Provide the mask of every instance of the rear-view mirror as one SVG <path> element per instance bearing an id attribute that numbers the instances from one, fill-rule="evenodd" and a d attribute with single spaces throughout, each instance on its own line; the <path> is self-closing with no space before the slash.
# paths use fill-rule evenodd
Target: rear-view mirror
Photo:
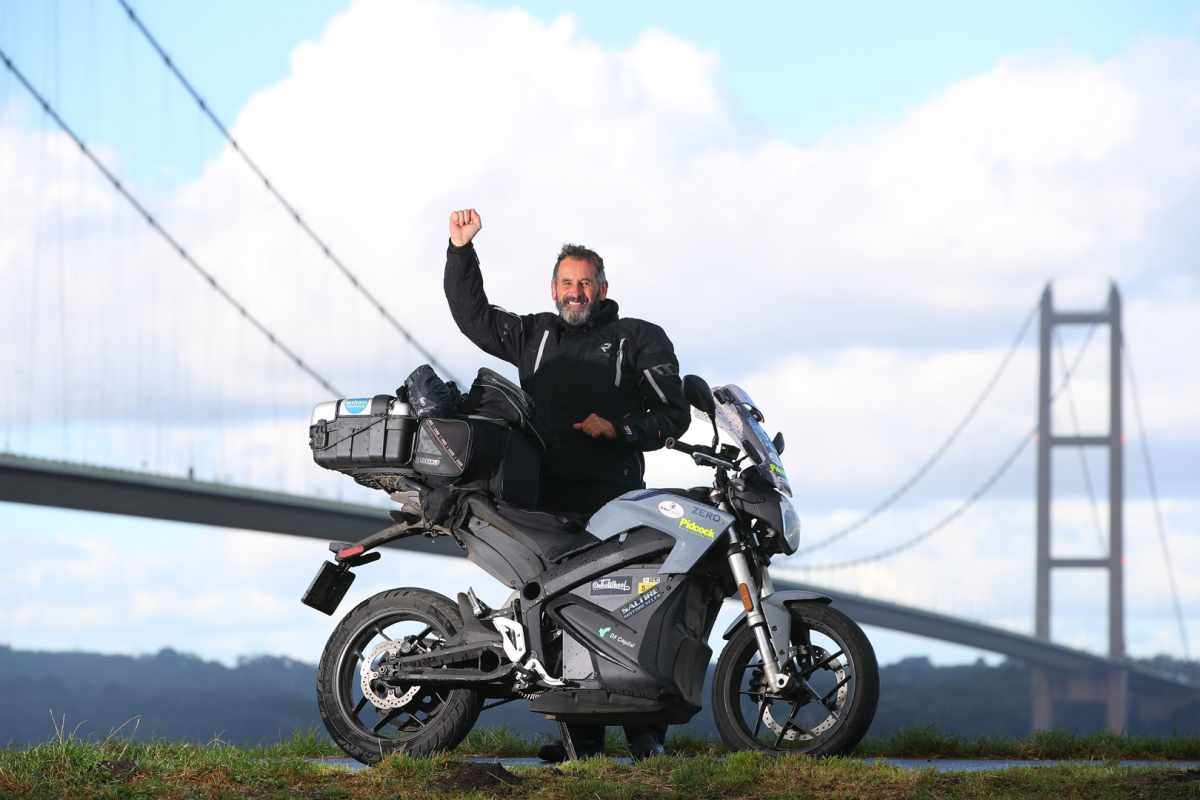
<path id="1" fill-rule="evenodd" d="M 715 402 L 710 388 L 704 379 L 694 374 L 690 374 L 684 377 L 684 389 L 685 397 L 692 406 L 711 417 L 715 415 Z"/>

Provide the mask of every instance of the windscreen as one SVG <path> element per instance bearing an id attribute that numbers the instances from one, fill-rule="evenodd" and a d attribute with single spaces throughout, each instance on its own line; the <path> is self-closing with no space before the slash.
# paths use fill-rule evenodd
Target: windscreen
<path id="1" fill-rule="evenodd" d="M 787 496 L 791 497 L 791 490 L 780 456 L 762 426 L 763 415 L 745 391 L 733 384 L 717 388 L 715 392 L 717 425 L 751 457 L 762 477 Z"/>

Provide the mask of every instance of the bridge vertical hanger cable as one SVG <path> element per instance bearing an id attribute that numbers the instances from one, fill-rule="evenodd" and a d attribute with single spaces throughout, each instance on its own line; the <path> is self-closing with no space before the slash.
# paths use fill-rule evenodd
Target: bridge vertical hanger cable
<path id="1" fill-rule="evenodd" d="M 884 560 L 897 555 L 914 547 L 942 530 L 961 516 L 991 489 L 1011 467 L 1031 441 L 1038 435 L 1037 424 L 1020 439 L 1015 447 L 988 478 L 958 506 L 930 527 L 902 542 L 871 554 L 838 562 L 812 565 L 797 565 L 797 569 L 804 571 L 838 570 Z M 1077 369 L 1091 342 L 1096 328 L 1094 324 L 1089 327 L 1087 335 L 1074 361 L 1064 376 L 1064 381 L 1052 395 L 1053 402 L 1065 389 L 1073 372 Z"/>
<path id="2" fill-rule="evenodd" d="M 205 280 L 213 290 L 238 311 L 241 316 L 300 369 L 316 381 L 325 389 L 336 396 L 343 395 L 330 382 L 317 372 L 277 337 L 275 333 L 257 318 L 241 303 L 175 239 L 90 149 L 16 66 L 4 50 L 0 47 L 0 60 L 22 85 L 36 100 L 61 130 L 69 136 L 80 149 L 83 154 L 105 177 L 117 192 L 121 194 L 138 212 L 149 226 L 159 234 L 185 262 Z"/>
<path id="3" fill-rule="evenodd" d="M 260 179 L 267 190 L 281 205 L 292 219 L 313 242 L 324 256 L 375 309 L 399 333 L 441 373 L 449 379 L 454 379 L 453 374 L 420 342 L 395 317 L 366 287 L 304 219 L 294 205 L 283 196 L 264 172 L 248 155 L 194 87 L 181 72 L 173 60 L 157 40 L 148 30 L 127 0 L 115 0 L 122 6 L 131 22 L 141 33 L 150 45 L 158 54 L 169 71 L 176 77 L 204 114 L 218 130 L 251 171 Z"/>
<path id="4" fill-rule="evenodd" d="M 62 191 L 54 192 L 54 262 L 57 281 L 57 295 L 59 358 L 58 400 L 60 408 L 62 458 L 69 459 L 71 432 L 70 378 L 66 315 L 67 294 L 64 251 L 64 220 Z M 52 28 L 55 33 L 50 50 L 50 58 L 52 62 L 52 90 L 56 98 L 61 98 L 61 63 L 59 6 L 55 3 L 51 10 Z M 63 184 L 61 161 L 57 158 L 51 158 L 54 185 L 59 186 Z"/>
<path id="5" fill-rule="evenodd" d="M 828 546 L 842 539 L 862 527 L 893 505 L 925 476 L 950 448 L 973 419 L 991 393 L 1006 370 L 1024 338 L 1039 310 L 1039 304 L 1035 304 L 1020 327 L 1007 352 L 977 399 L 943 442 L 921 466 L 904 482 L 875 506 L 853 522 L 813 543 L 799 549 L 795 555 L 802 556 Z"/>
<path id="6" fill-rule="evenodd" d="M 1104 535 L 1089 466 L 1084 447 L 1080 445 L 1075 448 L 1078 453 L 1082 473 L 1090 505 L 1094 529 L 1100 548 L 1101 555 L 1109 552 L 1104 540 Z M 1080 424 L 1069 376 L 1064 383 L 1075 435 L 1081 435 Z M 1061 364 L 1065 374 L 1068 368 L 1065 351 L 1059 331 L 1055 328 L 1054 335 Z"/>
<path id="7" fill-rule="evenodd" d="M 1176 618 L 1186 659 L 1191 660 L 1189 641 L 1176 583 L 1160 501 L 1141 406 L 1140 396 L 1130 350 L 1126 338 L 1122 337 L 1120 345 L 1125 357 L 1123 361 L 1128 374 L 1133 392 L 1135 415 L 1138 427 L 1141 450 L 1154 510 L 1156 525 Z"/>

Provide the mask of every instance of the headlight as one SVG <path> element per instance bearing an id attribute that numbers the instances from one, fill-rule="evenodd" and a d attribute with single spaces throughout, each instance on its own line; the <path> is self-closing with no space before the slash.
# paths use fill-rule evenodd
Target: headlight
<path id="1" fill-rule="evenodd" d="M 792 555 L 798 550 L 800 536 L 800 521 L 790 499 L 780 494 L 779 499 L 782 522 L 782 535 L 781 546 L 785 555 Z"/>

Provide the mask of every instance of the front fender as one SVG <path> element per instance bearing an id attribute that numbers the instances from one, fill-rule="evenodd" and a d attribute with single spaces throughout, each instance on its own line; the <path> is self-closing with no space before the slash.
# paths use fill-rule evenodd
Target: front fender
<path id="1" fill-rule="evenodd" d="M 772 641 L 778 654 L 787 650 L 790 646 L 791 616 L 787 608 L 788 604 L 803 602 L 813 602 L 825 604 L 832 604 L 832 598 L 805 590 L 784 590 L 771 593 L 761 598 L 761 604 Z M 741 625 L 745 624 L 748 613 L 744 611 L 728 626 L 723 635 L 723 640 L 729 640 Z"/>

